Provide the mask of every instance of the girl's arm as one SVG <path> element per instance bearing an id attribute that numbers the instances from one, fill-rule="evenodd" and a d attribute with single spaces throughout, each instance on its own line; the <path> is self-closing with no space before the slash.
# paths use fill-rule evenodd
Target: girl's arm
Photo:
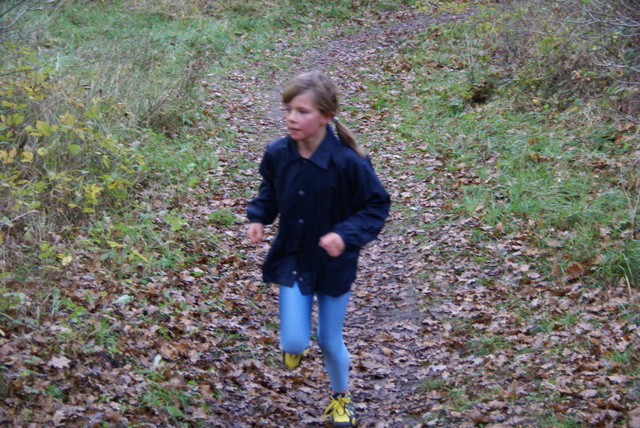
<path id="1" fill-rule="evenodd" d="M 334 226 L 333 231 L 341 237 L 346 247 L 361 247 L 377 237 L 383 227 L 390 210 L 390 198 L 377 177 L 368 158 L 357 163 L 349 175 L 349 185 L 351 189 L 353 213 L 348 219 Z"/>
<path id="2" fill-rule="evenodd" d="M 247 208 L 247 216 L 251 223 L 258 223 L 265 225 L 273 223 L 277 217 L 279 209 L 274 184 L 274 174 L 268 150 L 263 158 L 259 169 L 262 179 L 259 190 L 258 196 L 251 201 Z"/>

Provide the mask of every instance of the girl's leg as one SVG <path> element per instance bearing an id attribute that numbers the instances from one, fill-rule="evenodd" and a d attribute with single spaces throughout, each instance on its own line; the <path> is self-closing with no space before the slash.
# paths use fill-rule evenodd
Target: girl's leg
<path id="1" fill-rule="evenodd" d="M 343 325 L 350 293 L 337 297 L 333 297 L 318 293 L 318 342 L 323 354 L 325 364 L 332 388 L 336 392 L 343 392 L 347 390 L 348 386 L 349 356 L 348 351 L 343 340 Z"/>
<path id="2" fill-rule="evenodd" d="M 313 295 L 306 296 L 301 293 L 298 285 L 296 282 L 293 287 L 280 286 L 280 299 L 279 303 L 280 321 L 280 343 L 282 348 L 286 353 L 293 354 L 301 354 L 308 346 L 311 333 L 311 318 L 313 299 Z"/>

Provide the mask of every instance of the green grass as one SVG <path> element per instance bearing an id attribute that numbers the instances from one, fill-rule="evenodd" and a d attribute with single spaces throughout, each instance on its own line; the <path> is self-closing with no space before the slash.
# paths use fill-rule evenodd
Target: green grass
<path id="1" fill-rule="evenodd" d="M 229 129 L 227 120 L 237 102 L 226 95 L 248 83 L 241 78 L 292 74 L 292 60 L 330 39 L 335 28 L 355 17 L 371 17 L 398 6 L 394 1 L 274 1 L 186 2 L 138 2 L 116 1 L 72 3 L 23 50 L 5 44 L 0 90 L 12 119 L 2 119 L 0 151 L 19 143 L 20 132 L 29 133 L 27 148 L 35 160 L 17 158 L 1 172 L 0 320 L 6 333 L 26 334 L 53 325 L 61 327 L 39 358 L 31 355 L 20 377 L 32 386 L 41 375 L 36 369 L 58 354 L 95 360 L 97 352 L 124 359 L 143 375 L 140 408 L 127 407 L 127 397 L 105 394 L 104 403 L 121 402 L 125 413 L 146 408 L 167 414 L 177 423 L 200 396 L 187 383 L 176 389 L 168 384 L 175 372 L 151 373 L 136 360 L 149 359 L 133 346 L 131 341 L 200 339 L 200 328 L 181 331 L 176 319 L 243 315 L 223 289 L 243 290 L 233 275 L 248 259 L 223 237 L 243 219 L 241 205 L 252 193 L 244 172 L 255 166 L 236 141 L 248 128 Z M 418 251 L 431 244 L 431 235 L 444 239 L 428 254 L 457 261 L 457 275 L 468 267 L 482 273 L 475 283 L 496 294 L 496 308 L 513 313 L 511 334 L 474 328 L 472 317 L 447 317 L 456 344 L 444 348 L 470 359 L 489 359 L 511 350 L 516 332 L 541 343 L 517 342 L 515 356 L 525 359 L 520 365 L 558 370 L 576 350 L 605 355 L 611 372 L 637 376 L 637 359 L 631 350 L 604 349 L 596 340 L 569 339 L 582 321 L 603 330 L 608 317 L 637 327 L 640 313 L 633 302 L 598 308 L 598 317 L 582 307 L 622 288 L 636 292 L 640 279 L 640 242 L 637 236 L 639 190 L 634 160 L 637 140 L 606 111 L 620 100 L 595 95 L 597 87 L 614 81 L 605 71 L 585 71 L 596 77 L 593 84 L 575 87 L 580 61 L 547 82 L 549 58 L 566 59 L 559 45 L 536 37 L 550 28 L 547 20 L 533 33 L 515 31 L 529 14 L 500 12 L 498 19 L 434 25 L 390 61 L 364 77 L 363 91 L 345 104 L 345 113 L 362 119 L 365 114 L 388 139 L 364 133 L 362 143 L 373 151 L 392 151 L 405 161 L 402 169 L 386 171 L 386 159 L 373 158 L 412 202 L 393 201 L 403 223 L 394 227 L 421 231 L 415 239 Z M 503 380 L 515 376 L 508 366 L 484 372 L 484 385 L 476 391 L 466 374 L 425 378 L 420 392 L 441 392 L 442 412 L 425 418 L 447 422 L 445 411 L 462 414 L 494 400 L 505 400 Z M 216 351 L 238 362 L 266 353 L 246 345 L 249 339 L 235 329 L 215 326 Z M 448 268 L 429 264 L 416 278 L 448 294 L 427 293 L 422 308 L 450 302 L 459 285 L 434 281 L 431 273 Z M 524 273 L 506 285 L 484 272 L 487 263 L 516 271 L 525 264 L 542 276 L 537 289 Z M 436 233 L 452 224 L 472 217 L 481 224 L 469 234 L 470 245 L 450 242 Z M 530 415 L 539 426 L 579 426 L 583 420 L 551 410 Z M 528 385 L 526 399 L 546 407 L 565 403 L 568 396 Z M 64 402 L 68 392 L 53 381 L 21 396 L 27 403 L 43 394 Z M 556 311 L 549 293 L 575 293 L 572 307 Z M 424 225 L 425 203 L 443 198 L 442 206 L 427 208 L 438 217 Z M 573 39 L 569 45 L 579 60 L 590 51 Z M 0 398 L 9 395 L 4 367 L 0 367 Z M 577 262 L 586 272 L 578 278 L 567 278 L 567 273 Z M 196 284 L 187 298 L 182 282 L 190 275 Z M 83 280 L 82 289 L 69 292 L 61 284 Z M 248 307 L 260 312 L 260 302 L 244 295 Z M 504 63 L 510 54 L 521 60 L 508 69 Z M 276 364 L 279 357 L 266 352 L 267 364 Z M 230 190 L 224 182 L 229 176 L 237 180 Z M 465 5 L 452 3 L 448 6 L 459 12 Z"/>
<path id="2" fill-rule="evenodd" d="M 544 345 L 543 351 L 526 343 L 515 343 L 501 331 L 475 331 L 465 319 L 443 317 L 440 322 L 451 326 L 450 333 L 457 340 L 455 351 L 462 357 L 486 357 L 517 348 L 515 358 L 530 367 L 533 361 L 550 365 L 549 370 L 556 370 L 567 361 L 567 356 L 585 354 L 596 360 L 602 349 L 599 343 L 574 339 L 574 332 L 587 320 L 596 330 L 604 327 L 603 318 L 618 316 L 604 312 L 595 320 L 590 314 L 587 298 L 573 297 L 571 306 L 555 310 L 548 291 L 586 296 L 624 287 L 633 296 L 638 286 L 638 240 L 633 237 L 637 222 L 637 185 L 628 161 L 628 144 L 634 137 L 617 129 L 619 117 L 611 116 L 600 105 L 599 116 L 594 116 L 578 101 L 569 109 L 557 100 L 546 105 L 526 101 L 531 94 L 525 90 L 513 102 L 514 88 L 493 61 L 484 58 L 473 66 L 463 61 L 462 70 L 456 64 L 459 59 L 477 55 L 482 42 L 468 44 L 468 34 L 475 33 L 466 24 L 441 26 L 423 34 L 424 42 L 409 54 L 416 73 L 412 91 L 402 87 L 401 83 L 378 77 L 375 83 L 378 94 L 397 93 L 395 99 L 382 98 L 378 111 L 394 111 L 387 120 L 388 126 L 398 125 L 397 118 L 406 119 L 410 132 L 399 132 L 398 140 L 410 147 L 428 145 L 428 151 L 443 160 L 443 166 L 433 171 L 414 172 L 417 178 L 437 174 L 446 181 L 437 190 L 448 189 L 451 195 L 445 206 L 448 222 L 475 217 L 484 226 L 469 233 L 477 262 L 514 263 L 510 266 L 529 265 L 543 281 L 539 287 L 525 275 L 500 289 L 488 281 L 489 294 L 513 317 L 514 324 Z M 475 387 L 465 385 L 440 400 L 441 406 L 464 412 L 466 406 L 504 398 L 497 391 L 487 391 L 488 397 L 474 396 Z M 529 423 L 541 426 L 581 426 L 583 422 L 578 414 L 562 416 L 554 411 L 540 411 L 529 415 Z M 474 105 L 468 101 L 473 80 L 499 82 L 487 103 Z M 635 373 L 633 352 L 614 350 L 606 354 L 614 372 Z M 456 288 L 445 280 L 437 285 L 445 292 L 424 297 L 426 307 L 439 307 Z M 561 409 L 570 399 L 564 394 L 551 394 L 542 388 L 537 396 L 543 407 L 558 405 Z M 513 367 L 507 364 L 505 369 L 483 372 L 484 381 L 498 383 L 514 375 Z M 469 264 L 470 256 L 453 245 L 449 248 L 429 249 L 430 254 L 446 253 L 451 260 L 455 251 Z M 522 242 L 522 254 L 496 251 L 485 251 L 510 242 Z M 431 248 L 441 223 L 431 227 L 412 223 L 411 227 L 421 227 L 431 232 L 420 244 Z M 425 391 L 446 390 L 446 381 L 427 378 L 423 387 Z M 466 262 L 429 267 L 421 276 L 425 282 L 434 274 Z M 620 310 L 625 319 L 638 321 L 638 306 L 633 304 Z M 567 278 L 568 272 L 576 262 L 585 269 L 578 278 Z M 460 386 L 466 373 L 449 381 Z M 589 99 L 593 108 L 604 100 Z M 439 241 L 442 247 L 448 246 L 446 239 Z M 437 66 L 451 67 L 444 73 Z M 612 392 L 606 388 L 601 393 L 606 396 Z"/>
<path id="3" fill-rule="evenodd" d="M 629 236 L 629 226 L 637 221 L 636 189 L 630 196 L 624 189 L 625 184 L 633 183 L 632 175 L 619 174 L 614 160 L 625 156 L 617 146 L 602 142 L 602 136 L 616 133 L 613 122 L 599 124 L 594 128 L 578 126 L 580 115 L 559 117 L 534 108 L 528 111 L 515 111 L 502 103 L 501 97 L 508 95 L 508 86 L 497 91 L 492 102 L 473 109 L 461 91 L 467 78 L 464 73 L 443 73 L 432 66 L 440 62 L 452 67 L 451 57 L 443 59 L 440 53 L 459 49 L 459 34 L 466 32 L 451 26 L 441 30 L 440 45 L 422 52 L 412 52 L 412 66 L 423 71 L 428 80 L 421 81 L 418 73 L 413 86 L 428 88 L 424 96 L 416 99 L 416 91 L 407 91 L 398 84 L 386 79 L 385 85 L 372 84 L 371 89 L 380 95 L 373 107 L 379 111 L 383 109 L 396 111 L 387 121 L 391 125 L 400 116 L 404 121 L 397 126 L 400 139 L 409 142 L 426 142 L 430 150 L 446 158 L 448 171 L 454 175 L 461 169 L 477 174 L 477 180 L 462 184 L 463 207 L 468 214 L 478 214 L 490 226 L 501 224 L 507 234 L 530 227 L 528 223 L 534 222 L 535 231 L 546 239 L 555 239 L 568 232 L 572 239 L 562 248 L 561 263 L 591 261 L 605 254 L 605 265 L 598 267 L 598 273 L 607 275 L 605 279 L 610 281 L 623 276 L 635 283 L 638 275 L 629 261 L 637 259 L 636 244 L 631 240 L 620 248 L 616 235 Z M 598 229 L 612 226 L 611 242 L 606 245 Z M 604 167 L 599 170 L 592 168 L 599 161 Z M 383 95 L 394 92 L 397 96 L 389 98 Z M 490 68 L 489 64 L 482 63 L 479 67 Z M 420 114 L 415 115 L 417 101 Z"/>
<path id="4" fill-rule="evenodd" d="M 183 409 L 190 404 L 193 400 L 194 395 L 198 395 L 198 392 L 188 391 L 181 391 L 170 384 L 163 378 L 161 374 L 155 373 L 149 375 L 150 382 L 147 386 L 146 391 L 141 398 L 144 406 L 154 410 L 161 409 L 165 410 L 174 422 L 176 422 L 184 417 Z"/>

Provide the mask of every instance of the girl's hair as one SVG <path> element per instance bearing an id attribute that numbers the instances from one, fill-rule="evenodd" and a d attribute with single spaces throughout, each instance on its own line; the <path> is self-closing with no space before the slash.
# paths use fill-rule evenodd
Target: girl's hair
<path id="1" fill-rule="evenodd" d="M 323 73 L 319 71 L 311 71 L 297 76 L 284 88 L 282 99 L 285 104 L 289 103 L 295 97 L 303 93 L 308 91 L 313 94 L 317 108 L 323 114 L 329 114 L 333 116 L 333 121 L 340 140 L 345 144 L 353 149 L 362 158 L 367 157 L 361 147 L 356 143 L 355 138 L 349 128 L 337 119 L 338 107 L 337 89 L 331 80 Z"/>

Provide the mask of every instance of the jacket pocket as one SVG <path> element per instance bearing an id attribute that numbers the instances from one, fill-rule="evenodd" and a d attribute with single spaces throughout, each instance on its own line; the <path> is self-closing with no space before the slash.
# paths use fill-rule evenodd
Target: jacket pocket
<path id="1" fill-rule="evenodd" d="M 357 268 L 357 264 L 358 252 L 346 251 L 338 257 L 332 257 L 323 251 L 322 262 L 322 269 L 324 281 L 329 284 L 342 284 L 346 282 L 350 283 L 354 281 Z"/>

